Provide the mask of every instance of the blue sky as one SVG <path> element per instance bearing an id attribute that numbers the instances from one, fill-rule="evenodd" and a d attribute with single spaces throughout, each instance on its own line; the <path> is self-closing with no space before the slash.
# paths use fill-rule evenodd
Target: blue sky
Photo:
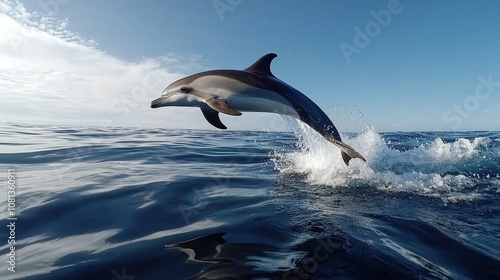
<path id="1" fill-rule="evenodd" d="M 244 69 L 265 53 L 274 52 L 278 54 L 272 68 L 275 75 L 311 98 L 330 116 L 340 131 L 360 131 L 365 123 L 380 131 L 441 130 L 500 130 L 500 56 L 499 1 L 408 1 L 285 1 L 224 0 L 206 1 L 108 1 L 88 0 L 12 1 L 0 0 L 0 88 L 1 119 L 7 121 L 102 126 L 132 126 L 212 129 L 197 108 L 172 108 L 150 109 L 148 105 L 170 83 L 182 76 L 209 69 Z M 271 114 L 247 113 L 240 117 L 223 116 L 222 120 L 230 129 L 283 130 L 286 126 L 279 117 Z"/>

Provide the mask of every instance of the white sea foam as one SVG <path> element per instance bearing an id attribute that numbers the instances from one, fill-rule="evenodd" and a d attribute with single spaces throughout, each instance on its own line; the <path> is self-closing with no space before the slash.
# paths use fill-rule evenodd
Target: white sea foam
<path id="1" fill-rule="evenodd" d="M 295 123 L 293 127 L 299 139 L 299 149 L 294 152 L 278 152 L 275 157 L 276 168 L 283 173 L 297 173 L 305 175 L 308 183 L 312 185 L 325 185 L 335 187 L 354 187 L 362 185 L 368 185 L 384 191 L 393 192 L 403 192 L 439 198 L 446 202 L 469 201 L 479 199 L 483 196 L 483 192 L 478 188 L 485 185 L 495 189 L 499 187 L 498 174 L 489 174 L 481 176 L 474 173 L 474 167 L 494 158 L 486 158 L 481 151 L 486 150 L 487 145 L 492 141 L 488 138 L 480 137 L 470 140 L 463 138 L 447 143 L 440 138 L 436 138 L 413 149 L 402 151 L 391 149 L 389 143 L 378 133 L 372 128 L 366 128 L 359 134 L 352 138 L 342 135 L 343 141 L 364 155 L 367 161 L 366 163 L 356 159 L 351 160 L 350 165 L 346 166 L 341 159 L 340 150 L 310 128 L 302 123 Z"/>
<path id="2" fill-rule="evenodd" d="M 487 145 L 490 141 L 490 139 L 482 137 L 473 139 L 473 141 L 467 140 L 469 139 L 460 138 L 454 142 L 450 143 L 444 143 L 442 139 L 440 138 L 435 139 L 431 146 L 429 147 L 428 151 L 435 159 L 442 160 L 449 160 L 453 161 L 458 160 L 464 158 L 470 158 L 478 154 L 479 149 Z"/>

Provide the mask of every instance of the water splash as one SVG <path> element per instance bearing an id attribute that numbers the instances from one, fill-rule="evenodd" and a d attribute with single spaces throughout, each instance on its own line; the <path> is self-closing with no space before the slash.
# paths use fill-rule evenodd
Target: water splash
<path id="1" fill-rule="evenodd" d="M 324 185 L 337 188 L 369 186 L 382 191 L 415 194 L 442 199 L 444 203 L 463 201 L 472 201 L 500 192 L 500 168 L 498 164 L 500 157 L 500 146 L 497 141 L 488 137 L 444 139 L 428 133 L 414 140 L 415 147 L 407 148 L 394 148 L 399 144 L 385 138 L 386 134 L 377 133 L 373 128 L 366 126 L 360 134 L 352 136 L 342 135 L 343 141 L 364 155 L 367 161 L 352 160 L 349 166 L 344 165 L 340 155 L 340 150 L 306 125 L 288 120 L 298 139 L 297 150 L 290 152 L 276 152 L 273 157 L 277 169 L 284 174 L 303 174 L 307 183 L 314 185 Z M 408 142 L 408 138 L 403 141 Z"/>

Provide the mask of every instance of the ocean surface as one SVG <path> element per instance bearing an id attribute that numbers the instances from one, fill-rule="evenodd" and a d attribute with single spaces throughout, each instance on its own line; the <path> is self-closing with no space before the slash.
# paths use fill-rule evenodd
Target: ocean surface
<path id="1" fill-rule="evenodd" d="M 500 132 L 410 132 L 380 133 L 368 127 L 358 134 L 343 134 L 344 141 L 363 154 L 368 162 L 353 160 L 350 166 L 344 166 L 337 148 L 303 125 L 295 123 L 288 133 L 266 132 L 180 130 L 125 128 L 101 128 L 12 124 L 0 124 L 1 210 L 0 279 L 77 279 L 81 280 L 204 279 L 500 279 Z M 8 169 L 15 169 L 15 209 L 12 218 L 8 211 Z M 15 217 L 15 272 L 9 271 L 9 222 Z"/>

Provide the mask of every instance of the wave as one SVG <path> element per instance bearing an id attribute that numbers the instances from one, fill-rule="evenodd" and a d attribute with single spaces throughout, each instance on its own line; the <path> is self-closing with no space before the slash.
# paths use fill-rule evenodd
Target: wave
<path id="1" fill-rule="evenodd" d="M 498 194 L 500 190 L 500 139 L 496 133 L 486 133 L 484 137 L 459 137 L 453 133 L 408 133 L 392 133 L 380 134 L 370 127 L 365 127 L 362 132 L 356 135 L 342 135 L 344 141 L 365 156 L 367 163 L 353 159 L 348 167 L 344 164 L 340 155 L 340 150 L 310 128 L 297 121 L 291 126 L 299 139 L 295 151 L 275 150 L 272 156 L 276 169 L 284 174 L 301 174 L 309 184 L 336 187 L 373 187 L 379 190 L 390 192 L 407 193 L 439 198 L 447 204 L 462 201 L 473 201 Z"/>

